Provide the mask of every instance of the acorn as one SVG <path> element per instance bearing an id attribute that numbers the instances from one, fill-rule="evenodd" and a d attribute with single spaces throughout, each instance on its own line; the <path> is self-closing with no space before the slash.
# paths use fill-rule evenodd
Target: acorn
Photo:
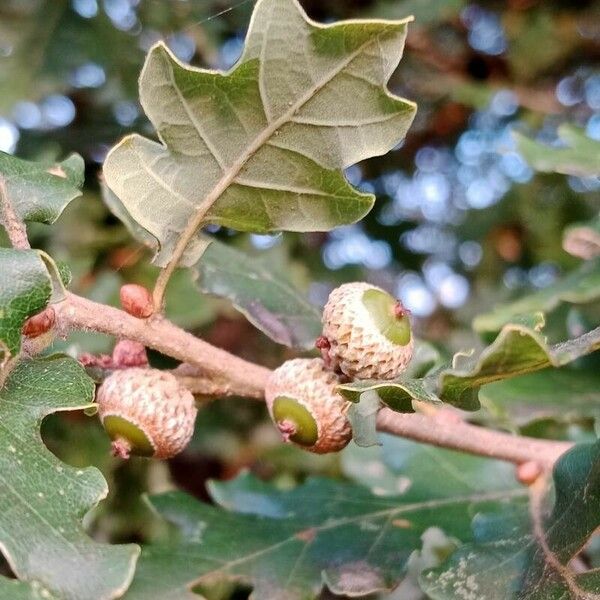
<path id="1" fill-rule="evenodd" d="M 306 450 L 321 454 L 340 451 L 348 444 L 352 437 L 351 425 L 346 416 L 350 403 L 342 398 L 336 391 L 339 381 L 335 374 L 326 369 L 323 360 L 318 359 L 295 359 L 287 361 L 273 372 L 268 379 L 265 392 L 267 406 L 271 417 L 286 442 L 291 442 Z"/>
<path id="2" fill-rule="evenodd" d="M 412 357 L 414 344 L 408 310 L 400 302 L 383 290 L 368 283 L 356 282 L 342 285 L 332 291 L 324 308 L 323 317 L 323 336 L 317 340 L 317 344 L 328 367 L 344 374 L 351 379 L 368 379 L 387 380 L 396 378 L 405 370 Z"/>
<path id="3" fill-rule="evenodd" d="M 104 428 L 112 440 L 112 449 L 113 455 L 126 459 L 131 455 L 135 455 L 164 459 L 175 456 L 187 446 L 193 434 L 197 411 L 193 395 L 171 373 L 151 368 L 130 368 L 113 372 L 99 387 L 97 393 L 98 413 Z"/>

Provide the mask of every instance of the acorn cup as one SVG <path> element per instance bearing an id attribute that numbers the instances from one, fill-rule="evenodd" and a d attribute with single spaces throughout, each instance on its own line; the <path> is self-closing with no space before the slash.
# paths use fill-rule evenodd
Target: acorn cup
<path id="1" fill-rule="evenodd" d="M 320 454 L 339 451 L 347 445 L 352 437 L 351 425 L 346 416 L 350 403 L 345 400 L 335 391 L 339 381 L 335 374 L 325 368 L 324 362 L 320 359 L 294 359 L 286 362 L 273 372 L 268 380 L 265 393 L 267 405 L 272 419 L 280 431 L 284 441 L 293 443 L 306 450 Z"/>
<path id="2" fill-rule="evenodd" d="M 368 283 L 355 282 L 342 285 L 332 291 L 324 308 L 323 317 L 323 336 L 318 339 L 316 345 L 321 350 L 326 366 L 352 379 L 366 379 L 387 380 L 396 378 L 405 370 L 412 357 L 414 344 L 408 310 L 397 300 L 383 290 Z"/>
<path id="3" fill-rule="evenodd" d="M 173 457 L 184 449 L 190 441 L 193 434 L 197 411 L 193 395 L 171 373 L 151 368 L 129 368 L 113 372 L 99 387 L 97 391 L 98 414 L 104 428 L 112 440 L 112 449 L 113 455 L 126 459 L 133 455 L 164 459 Z"/>

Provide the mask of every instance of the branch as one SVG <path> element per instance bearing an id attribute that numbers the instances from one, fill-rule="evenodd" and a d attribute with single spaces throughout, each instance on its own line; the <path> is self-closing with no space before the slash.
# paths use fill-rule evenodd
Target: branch
<path id="1" fill-rule="evenodd" d="M 3 225 L 6 231 L 12 246 L 17 249 L 30 249 L 30 246 L 27 235 L 26 226 L 16 213 L 9 197 L 4 178 L 0 175 L 0 221 Z"/>
<path id="2" fill-rule="evenodd" d="M 160 316 L 144 320 L 134 317 L 123 311 L 68 293 L 65 300 L 54 305 L 57 319 L 57 330 L 65 332 L 70 328 L 96 331 L 124 339 L 134 340 L 186 363 L 175 370 L 175 374 L 188 384 L 195 393 L 210 395 L 217 393 L 242 396 L 262 400 L 267 379 L 271 371 L 264 367 L 246 361 L 193 336 Z M 384 407 L 378 414 L 377 427 L 382 431 L 420 442 L 515 463 L 536 462 L 544 468 L 550 468 L 561 454 L 571 447 L 571 443 L 529 438 L 496 431 L 466 423 L 445 410 L 433 415 L 397 413 Z"/>
<path id="3" fill-rule="evenodd" d="M 184 363 L 171 371 L 178 379 L 182 384 L 194 394 L 214 398 L 238 395 L 247 396 L 247 392 L 241 393 L 232 387 L 232 383 L 225 377 L 221 377 L 214 375 L 209 376 L 199 368 L 189 363 Z M 261 400 L 263 395 L 261 392 L 255 399 Z"/>
<path id="4" fill-rule="evenodd" d="M 378 430 L 420 442 L 482 456 L 503 460 L 517 464 L 533 461 L 545 468 L 550 468 L 562 454 L 572 447 L 572 443 L 537 439 L 500 432 L 469 424 L 445 411 L 433 416 L 428 416 L 421 414 L 403 414 L 395 412 L 388 408 L 382 408 L 378 414 L 377 423 Z"/>
<path id="5" fill-rule="evenodd" d="M 131 339 L 179 360 L 194 365 L 205 375 L 228 380 L 231 394 L 259 398 L 263 396 L 265 384 L 270 370 L 232 355 L 186 332 L 159 315 L 149 319 L 139 319 L 115 308 L 97 303 L 68 292 L 64 301 L 53 305 L 56 313 L 58 332 L 70 329 L 90 330 L 111 335 L 121 339 Z"/>

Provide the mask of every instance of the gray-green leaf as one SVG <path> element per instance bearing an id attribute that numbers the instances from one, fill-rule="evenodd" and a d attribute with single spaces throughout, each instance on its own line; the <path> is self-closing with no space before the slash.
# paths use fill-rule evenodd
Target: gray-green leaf
<path id="1" fill-rule="evenodd" d="M 128 136 L 109 153 L 104 166 L 105 180 L 135 221 L 159 240 L 163 259 L 169 259 L 180 236 L 191 221 L 219 224 L 245 231 L 321 231 L 357 221 L 369 211 L 375 198 L 358 192 L 348 184 L 341 169 L 369 157 L 389 152 L 405 135 L 415 113 L 415 105 L 391 94 L 385 86 L 401 58 L 408 19 L 396 22 L 358 21 L 322 26 L 310 21 L 296 0 L 259 0 L 256 5 L 242 56 L 235 68 L 226 74 L 184 66 L 160 43 L 149 52 L 140 80 L 140 98 L 146 112 L 158 132 L 160 144 L 139 136 Z"/>
<path id="2" fill-rule="evenodd" d="M 508 463 L 450 450 L 430 446 L 387 434 L 379 434 L 380 446 L 366 448 L 360 448 L 351 444 L 340 454 L 344 474 L 359 484 L 368 486 L 378 496 L 395 496 L 410 490 L 412 494 L 417 494 L 421 497 L 438 498 L 457 496 L 476 490 L 489 492 L 512 489 L 518 487 L 514 474 L 514 467 Z"/>
<path id="3" fill-rule="evenodd" d="M 355 444 L 361 447 L 370 447 L 378 444 L 378 436 L 376 428 L 376 421 L 377 413 L 381 406 L 379 395 L 372 389 L 361 394 L 358 402 L 351 405 L 348 412 L 348 418 L 352 427 L 352 437 Z"/>

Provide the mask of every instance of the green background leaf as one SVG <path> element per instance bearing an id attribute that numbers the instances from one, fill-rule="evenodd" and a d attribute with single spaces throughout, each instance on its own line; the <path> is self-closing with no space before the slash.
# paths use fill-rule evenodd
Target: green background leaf
<path id="1" fill-rule="evenodd" d="M 321 312 L 307 300 L 291 283 L 286 274 L 279 271 L 273 263 L 272 257 L 268 255 L 251 256 L 217 241 L 212 241 L 193 270 L 198 276 L 196 283 L 201 291 L 229 299 L 247 318 L 254 325 L 275 341 L 285 345 L 308 349 L 314 347 L 315 340 L 321 333 Z"/>
<path id="2" fill-rule="evenodd" d="M 106 496 L 108 489 L 104 478 L 95 468 L 77 469 L 60 462 L 43 444 L 40 434 L 42 418 L 53 412 L 89 408 L 93 400 L 93 384 L 81 366 L 70 358 L 55 357 L 21 362 L 13 370 L 0 393 L 0 541 L 5 558 L 19 579 L 37 583 L 51 594 L 65 600 L 105 600 L 116 597 L 126 589 L 132 575 L 139 548 L 135 546 L 113 546 L 94 542 L 87 535 L 80 522 L 84 513 Z"/>
<path id="3" fill-rule="evenodd" d="M 479 397 L 483 406 L 486 410 L 486 415 L 482 417 L 484 421 L 498 424 L 515 430 L 537 421 L 548 419 L 561 423 L 575 423 L 583 419 L 591 419 L 600 417 L 600 376 L 594 369 L 573 369 L 566 367 L 561 369 L 547 369 L 508 380 L 485 385 L 480 392 Z"/>
<path id="4" fill-rule="evenodd" d="M 514 133 L 519 150 L 527 161 L 536 169 L 542 171 L 553 172 L 584 177 L 600 175 L 600 142 L 586 136 L 584 130 L 564 123 L 558 130 L 558 135 L 566 147 L 552 147 L 532 140 L 518 133 Z"/>
<path id="5" fill-rule="evenodd" d="M 127 600 L 169 598 L 193 598 L 188 586 L 234 579 L 251 584 L 256 598 L 295 600 L 314 597 L 325 581 L 337 593 L 361 594 L 393 587 L 403 578 L 409 556 L 422 545 L 421 538 L 432 526 L 469 541 L 468 526 L 472 513 L 483 507 L 511 501 L 520 502 L 526 493 L 517 486 L 509 464 L 424 447 L 413 443 L 383 436 L 384 446 L 359 451 L 373 454 L 385 450 L 395 477 L 404 483 L 390 490 L 393 495 L 375 495 L 361 486 L 316 478 L 290 491 L 282 491 L 247 474 L 227 483 L 212 482 L 211 494 L 221 508 L 201 503 L 181 493 L 169 493 L 151 498 L 151 503 L 162 516 L 177 526 L 178 535 L 168 543 L 144 548 L 133 584 L 126 596 Z M 430 483 L 432 476 L 437 483 L 433 492 Z"/>
<path id="6" fill-rule="evenodd" d="M 478 315 L 473 322 L 474 330 L 481 332 L 498 332 L 507 323 L 514 322 L 521 317 L 536 312 L 547 312 L 551 311 L 564 302 L 575 304 L 582 304 L 592 302 L 600 298 L 600 260 L 591 260 L 582 264 L 563 278 L 539 291 L 522 297 L 513 302 L 505 303 L 494 308 L 491 312 Z"/>

